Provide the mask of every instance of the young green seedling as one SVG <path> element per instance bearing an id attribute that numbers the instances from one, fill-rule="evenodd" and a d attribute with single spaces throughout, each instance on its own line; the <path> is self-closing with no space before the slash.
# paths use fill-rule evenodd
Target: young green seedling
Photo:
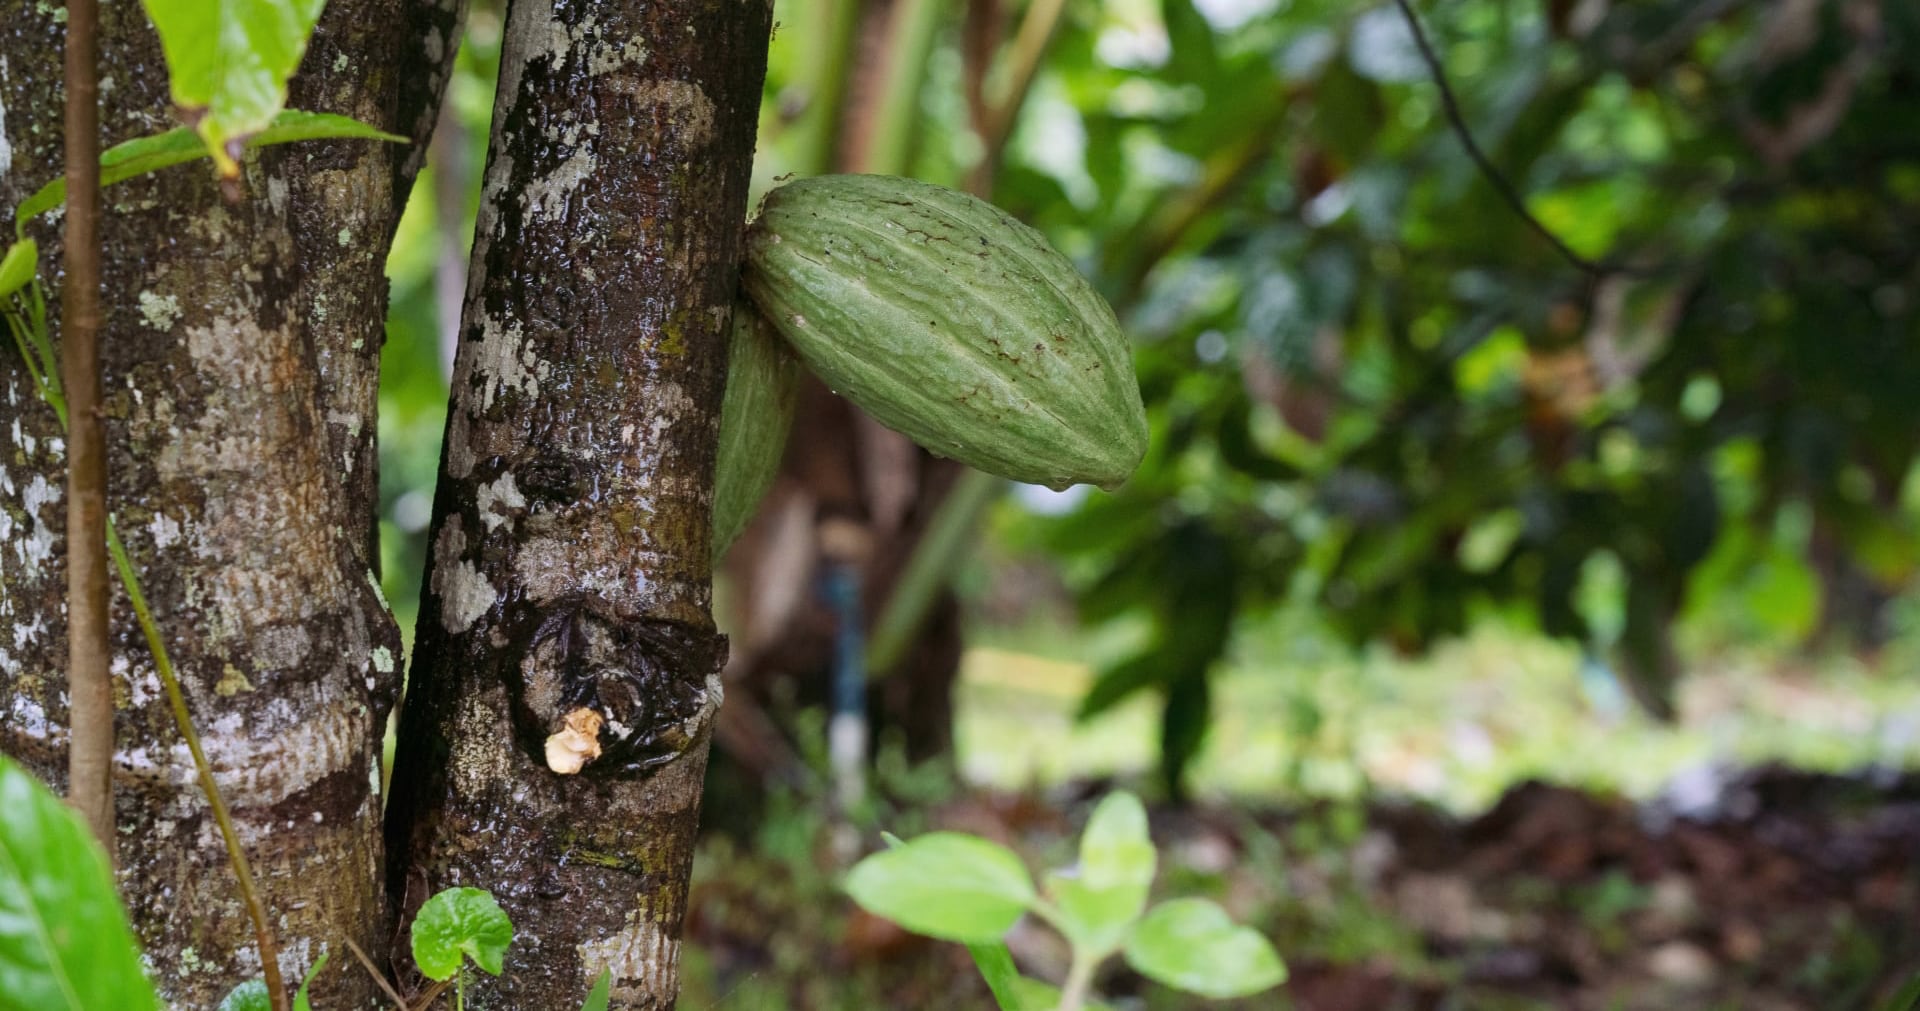
<path id="1" fill-rule="evenodd" d="M 1176 899 L 1147 910 L 1146 905 L 1157 862 L 1143 806 L 1132 794 L 1121 792 L 1107 796 L 1097 807 L 1082 836 L 1076 865 L 1047 875 L 1045 894 L 1036 891 L 1020 858 L 998 844 L 960 833 L 933 833 L 905 843 L 888 836 L 891 848 L 864 859 L 851 870 L 845 888 L 862 907 L 918 933 L 968 944 L 1002 1011 L 1086 1011 L 1096 970 L 1110 957 L 1121 952 L 1131 967 L 1156 982 L 1211 998 L 1226 999 L 1258 993 L 1285 981 L 1285 965 L 1263 935 L 1235 923 L 1217 904 L 1201 899 Z M 1060 989 L 1018 975 L 1001 937 L 1028 912 L 1048 923 L 1067 939 L 1073 955 L 1067 977 Z"/>
<path id="2" fill-rule="evenodd" d="M 486 972 L 497 977 L 502 971 L 505 951 L 513 939 L 513 924 L 489 892 L 474 887 L 447 888 L 428 899 L 419 909 L 411 929 L 411 954 L 423 975 L 438 982 L 454 980 L 456 1011 L 464 1009 L 464 961 L 469 958 Z"/>

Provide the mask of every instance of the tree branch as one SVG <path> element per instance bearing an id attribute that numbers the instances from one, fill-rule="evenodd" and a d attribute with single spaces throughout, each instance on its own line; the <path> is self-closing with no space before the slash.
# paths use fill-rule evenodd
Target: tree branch
<path id="1" fill-rule="evenodd" d="M 1585 273 L 1596 276 L 1619 272 L 1620 268 L 1604 262 L 1592 260 L 1576 252 L 1532 213 L 1514 184 L 1494 165 L 1478 143 L 1467 123 L 1443 65 L 1408 0 L 1395 0 L 1440 95 L 1445 113 L 1462 146 L 1483 176 L 1515 214 L 1570 264 Z"/>
<path id="2" fill-rule="evenodd" d="M 970 175 L 967 190 L 984 198 L 990 198 L 992 182 L 1005 148 L 1063 14 L 1066 0 L 1035 0 L 1028 8 L 1015 37 L 1008 58 L 1010 67 L 1004 92 L 987 108 L 981 140 L 986 153 Z"/>

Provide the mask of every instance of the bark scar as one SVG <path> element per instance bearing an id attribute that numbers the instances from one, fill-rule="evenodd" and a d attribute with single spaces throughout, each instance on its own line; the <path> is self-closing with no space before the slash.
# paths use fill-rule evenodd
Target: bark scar
<path id="1" fill-rule="evenodd" d="M 624 613 L 596 594 L 581 592 L 537 606 L 518 600 L 507 609 L 509 685 L 516 737 L 530 757 L 557 773 L 615 776 L 642 775 L 673 760 L 701 739 L 714 710 L 711 679 L 725 662 L 726 637 L 676 621 Z"/>

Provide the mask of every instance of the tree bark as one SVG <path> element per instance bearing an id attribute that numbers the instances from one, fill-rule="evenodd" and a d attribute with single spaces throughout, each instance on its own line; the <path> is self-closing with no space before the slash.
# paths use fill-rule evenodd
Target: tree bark
<path id="1" fill-rule="evenodd" d="M 503 976 L 478 980 L 476 1007 L 555 1008 L 577 1005 L 602 966 L 611 970 L 620 1006 L 664 1010 L 674 1004 L 681 923 L 724 643 L 710 621 L 710 498 L 728 312 L 732 302 L 771 15 L 765 0 L 514 0 L 508 12 L 490 148 L 436 496 L 429 565 L 389 810 L 389 892 L 408 914 L 433 892 L 454 884 L 491 889 L 518 927 Z M 549 770 L 543 744 L 580 707 L 603 717 L 605 752 L 574 776 Z"/>
<path id="2" fill-rule="evenodd" d="M 101 352 L 111 511 L 135 560 L 280 939 L 282 972 L 294 978 L 324 950 L 340 953 L 344 939 L 384 952 L 378 756 L 383 722 L 398 686 L 398 632 L 373 579 L 375 381 L 385 313 L 384 259 L 409 173 L 406 148 L 362 142 L 326 142 L 267 149 L 246 160 L 243 198 L 225 203 L 204 161 L 110 188 L 101 230 L 108 279 Z M 253 934 L 219 839 L 123 594 L 115 590 L 111 643 L 116 736 L 114 771 L 121 886 L 163 995 L 179 1007 L 211 1008 L 230 987 L 261 972 Z M 64 782 L 69 713 L 64 687 L 63 438 L 17 355 L 0 349 L 0 629 L 0 746 L 56 787 Z M 411 0 L 333 0 L 293 87 L 292 107 L 348 114 L 402 134 L 430 113 L 454 41 L 445 30 L 457 11 Z M 60 9 L 26 0 L 0 0 L 0 205 L 9 209 L 61 169 Z M 125 2 L 101 8 L 101 127 L 110 142 L 159 132 L 173 125 L 161 50 L 139 5 Z M 316 983 L 316 1005 L 341 1009 L 377 1006 L 370 980 L 339 957 Z M 49 288 L 59 287 L 57 215 L 34 224 Z M 394 29 L 440 24 L 436 40 Z"/>

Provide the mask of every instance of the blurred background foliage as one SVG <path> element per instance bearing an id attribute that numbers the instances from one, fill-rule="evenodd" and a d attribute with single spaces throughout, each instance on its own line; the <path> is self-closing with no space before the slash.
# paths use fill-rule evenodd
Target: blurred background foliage
<path id="1" fill-rule="evenodd" d="M 1587 709 L 1618 710 L 1622 694 L 1656 717 L 1672 717 L 1683 658 L 1716 650 L 1835 651 L 1873 659 L 1914 620 L 1907 598 L 1920 556 L 1920 353 L 1920 5 L 1890 0 L 1442 0 L 1417 11 L 1441 68 L 1425 59 L 1402 6 L 1316 0 L 779 0 L 756 175 L 758 193 L 787 175 L 839 168 L 895 171 L 981 192 L 1044 231 L 1109 297 L 1132 335 L 1154 435 L 1147 462 L 1121 491 L 959 496 L 922 460 L 896 571 L 948 503 L 963 531 L 985 510 L 987 548 L 932 558 L 935 588 L 960 586 L 981 641 L 1041 640 L 1098 668 L 1074 704 L 1084 718 L 1148 701 L 1163 783 L 1178 794 L 1235 672 L 1352 670 L 1419 657 L 1490 622 L 1511 639 L 1547 638 L 1565 690 Z M 474 3 L 448 108 L 392 257 L 393 304 L 381 400 L 384 556 L 389 596 L 410 626 L 501 34 L 497 1 Z M 1440 68 L 1496 177 L 1470 159 L 1435 78 Z M 875 577 L 867 619 L 894 605 L 901 580 Z M 1329 718 L 1294 707 L 1288 737 L 1313 739 Z M 729 570 L 734 598 L 761 592 L 763 572 Z M 1568 255 L 1505 203 L 1503 179 Z M 866 484 L 898 458 L 856 460 Z M 838 510 L 870 519 L 867 498 Z M 825 678 L 797 659 L 786 674 Z"/>
<path id="2" fill-rule="evenodd" d="M 987 196 L 1046 233 L 1106 293 L 1132 337 L 1154 439 L 1141 471 L 1118 493 L 1010 488 L 912 449 L 816 387 L 805 394 L 780 483 L 717 577 L 716 610 L 734 646 L 688 921 L 686 1008 L 952 1007 L 985 1000 L 964 954 L 916 943 L 842 902 L 833 876 L 876 832 L 955 828 L 1014 843 L 1038 863 L 1065 859 L 1076 807 L 1109 778 L 1160 781 L 1155 825 L 1170 887 L 1215 896 L 1278 940 L 1296 975 L 1280 1006 L 1307 1008 L 1840 1008 L 1889 992 L 1920 955 L 1912 845 L 1920 786 L 1910 779 L 1728 775 L 1722 766 L 1777 761 L 1826 770 L 1920 765 L 1920 610 L 1913 604 L 1920 531 L 1920 6 L 1905 0 L 1024 0 L 777 0 L 754 197 L 790 174 L 870 170 L 913 175 Z M 404 629 L 412 626 L 501 37 L 502 0 L 473 0 L 449 102 L 395 245 L 380 407 L 384 581 Z M 868 679 L 869 790 L 844 791 L 828 732 L 834 675 Z M 1057 951 L 1019 930 L 1009 940 L 1029 971 L 1058 978 Z M 1118 1007 L 1184 1007 L 1124 977 L 1101 984 Z M 1410 796 L 1481 817 L 1447 828 L 1390 800 Z M 827 606 L 827 581 L 859 591 L 860 609 Z M 1531 778 L 1602 790 L 1596 797 L 1517 783 Z M 869 632 L 866 668 L 843 648 Z"/>

